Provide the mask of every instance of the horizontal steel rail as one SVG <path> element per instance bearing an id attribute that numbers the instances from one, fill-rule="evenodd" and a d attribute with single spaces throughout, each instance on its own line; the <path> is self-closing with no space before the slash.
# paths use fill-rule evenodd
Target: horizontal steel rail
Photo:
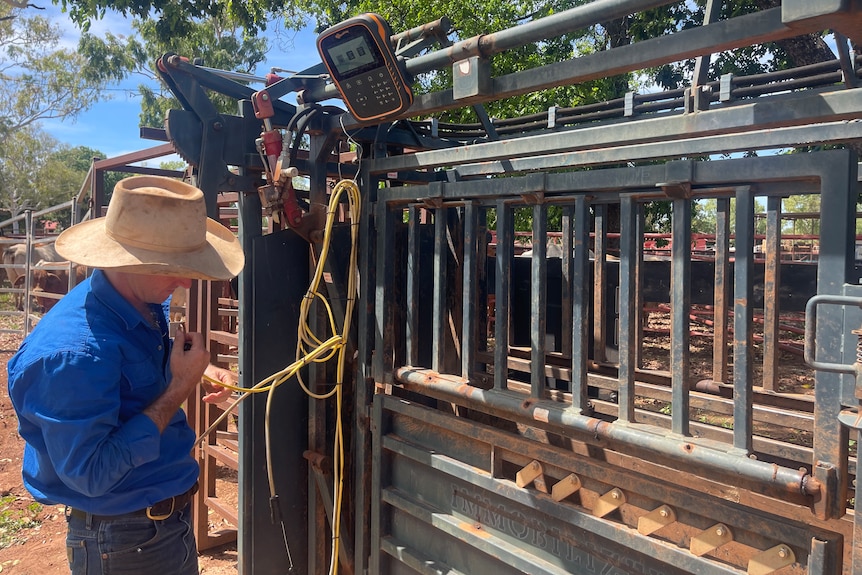
<path id="1" fill-rule="evenodd" d="M 666 430 L 645 425 L 617 425 L 595 417 L 579 414 L 556 402 L 539 400 L 525 401 L 523 395 L 502 390 L 485 390 L 472 385 L 469 381 L 411 367 L 401 367 L 396 370 L 397 379 L 411 390 L 470 408 L 488 412 L 499 417 L 532 425 L 547 426 L 561 433 L 575 432 L 582 437 L 592 437 L 598 444 L 610 439 L 614 448 L 630 444 L 652 451 L 657 455 L 671 459 L 681 466 L 693 466 L 745 481 L 752 481 L 777 490 L 820 497 L 823 486 L 807 472 L 796 469 L 783 469 L 772 464 L 745 457 L 730 447 L 720 450 L 714 445 L 709 449 L 698 448 L 692 440 L 675 434 L 668 438 Z"/>

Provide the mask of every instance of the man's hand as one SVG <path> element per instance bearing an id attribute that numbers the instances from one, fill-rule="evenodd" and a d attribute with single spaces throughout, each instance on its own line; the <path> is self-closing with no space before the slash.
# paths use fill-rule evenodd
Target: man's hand
<path id="1" fill-rule="evenodd" d="M 202 334 L 198 333 L 188 333 L 183 330 L 178 330 L 175 338 L 170 357 L 170 363 L 172 378 L 166 390 L 151 404 L 143 411 L 156 425 L 160 432 L 164 430 L 181 405 L 191 394 L 200 381 L 209 361 L 209 352 L 206 348 Z"/>
<path id="2" fill-rule="evenodd" d="M 202 385 L 207 394 L 202 397 L 203 401 L 210 403 L 221 403 L 228 400 L 233 392 L 232 390 L 212 383 L 204 379 Z M 210 364 L 204 372 L 204 375 L 228 385 L 237 386 L 238 382 L 238 377 L 236 373 Z"/>
<path id="3" fill-rule="evenodd" d="M 183 397 L 188 397 L 192 392 L 209 364 L 210 353 L 206 348 L 202 334 L 196 332 L 188 334 L 184 329 L 179 329 L 176 334 L 170 360 L 172 378 L 169 388 L 180 387 L 185 391 Z"/>

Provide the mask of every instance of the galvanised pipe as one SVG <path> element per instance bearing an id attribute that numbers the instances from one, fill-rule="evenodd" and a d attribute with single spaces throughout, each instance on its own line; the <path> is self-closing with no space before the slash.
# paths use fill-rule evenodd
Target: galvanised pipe
<path id="1" fill-rule="evenodd" d="M 408 74 L 415 75 L 444 68 L 455 62 L 475 56 L 487 57 L 504 51 L 585 28 L 596 23 L 624 17 L 637 12 L 675 3 L 670 0 L 596 0 L 587 4 L 491 34 L 480 35 L 458 42 L 447 48 L 407 60 L 405 64 Z M 302 102 L 316 102 L 341 96 L 334 84 L 328 84 L 324 87 L 311 87 L 302 96 Z"/>
<path id="2" fill-rule="evenodd" d="M 549 401 L 539 401 L 516 393 L 493 389 L 487 390 L 470 385 L 468 380 L 456 376 L 440 374 L 427 369 L 405 366 L 396 370 L 395 376 L 407 389 L 482 411 L 510 420 L 538 426 L 551 426 L 557 430 L 569 430 L 586 434 L 592 437 L 635 446 L 679 462 L 684 466 L 696 465 L 725 474 L 732 474 L 760 484 L 776 487 L 791 493 L 814 496 L 822 493 L 822 483 L 802 469 L 793 470 L 738 454 L 702 447 L 686 439 L 647 433 L 642 426 L 620 425 L 578 413 L 566 406 Z"/>

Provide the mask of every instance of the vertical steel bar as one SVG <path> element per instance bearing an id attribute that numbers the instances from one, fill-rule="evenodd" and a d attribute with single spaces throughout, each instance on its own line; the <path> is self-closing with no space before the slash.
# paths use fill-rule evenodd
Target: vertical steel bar
<path id="1" fill-rule="evenodd" d="M 728 315 L 730 296 L 730 253 L 729 248 L 730 226 L 730 198 L 716 198 L 716 230 L 714 284 L 714 329 L 713 352 L 713 367 L 712 372 L 714 381 L 723 383 L 728 381 L 729 345 Z"/>
<path id="2" fill-rule="evenodd" d="M 753 191 L 749 188 L 739 188 L 736 195 L 736 211 L 735 240 L 733 333 L 734 337 L 733 364 L 733 383 L 734 387 L 733 428 L 734 447 L 747 453 L 751 452 L 753 444 L 752 433 L 752 410 L 753 404 L 752 381 L 753 371 L 752 360 L 753 340 L 752 335 L 753 327 L 751 305 L 753 294 L 753 283 L 754 211 L 755 207 Z"/>
<path id="3" fill-rule="evenodd" d="M 690 236 L 692 212 L 691 200 L 687 198 L 673 200 L 671 263 L 671 345 L 670 356 L 672 387 L 672 432 L 686 436 L 690 434 L 689 416 L 690 319 L 691 297 L 690 293 L 691 263 L 691 245 Z"/>
<path id="4" fill-rule="evenodd" d="M 836 542 L 823 540 L 816 537 L 812 537 L 807 565 L 807 573 L 810 575 L 830 575 L 840 572 L 839 568 L 843 561 L 842 554 L 836 551 Z M 852 569 L 850 573 L 857 573 L 857 570 Z"/>
<path id="5" fill-rule="evenodd" d="M 354 524 L 354 565 L 356 574 L 365 572 L 371 551 L 367 522 L 372 494 L 371 479 L 373 465 L 371 424 L 369 414 L 374 395 L 373 391 L 374 349 L 380 349 L 371 346 L 379 344 L 376 333 L 377 324 L 376 303 L 377 279 L 376 275 L 377 267 L 375 221 L 379 210 L 375 209 L 377 200 L 375 182 L 365 170 L 360 175 L 360 188 L 362 192 L 362 217 L 359 224 L 359 272 L 360 278 L 357 301 L 358 361 L 355 377 L 355 415 L 353 430 L 355 437 L 353 452 L 353 463 L 355 470 L 354 508 L 356 512 Z"/>
<path id="6" fill-rule="evenodd" d="M 573 326 L 569 320 L 572 316 L 572 308 L 573 304 L 572 295 L 574 270 L 573 265 L 573 248 L 574 208 L 572 204 L 568 204 L 562 207 L 562 236 L 561 285 L 561 352 L 563 357 L 571 359 L 572 355 L 572 334 Z"/>
<path id="7" fill-rule="evenodd" d="M 385 435 L 383 416 L 384 415 L 382 396 L 375 396 L 370 406 L 371 424 L 377 431 L 371 438 L 371 465 L 369 518 L 357 518 L 357 522 L 362 520 L 365 526 L 362 526 L 362 532 L 369 531 L 370 549 L 368 573 L 381 573 L 381 559 L 384 555 L 380 545 L 381 536 L 387 531 L 383 515 L 383 505 L 381 501 L 384 471 L 384 452 L 382 446 L 382 441 Z M 357 571 L 358 574 L 366 571 Z"/>
<path id="8" fill-rule="evenodd" d="M 485 206 L 477 206 L 478 217 L 477 240 L 476 281 L 475 290 L 477 294 L 477 306 L 479 306 L 479 320 L 476 327 L 477 331 L 476 339 L 477 350 L 488 351 L 489 327 L 491 320 L 489 312 L 489 306 L 488 273 L 488 258 L 490 239 L 490 234 L 488 230 L 488 214 L 489 208 Z"/>
<path id="9" fill-rule="evenodd" d="M 638 204 L 631 196 L 625 196 L 621 198 L 620 235 L 619 294 L 619 355 L 618 390 L 619 420 L 626 422 L 634 421 L 635 378 L 637 326 L 639 311 L 636 306 L 638 301 L 637 292 L 637 274 L 639 254 L 638 245 Z"/>
<path id="10" fill-rule="evenodd" d="M 829 167 L 824 166 L 821 178 L 821 194 L 820 221 L 824 223 L 820 231 L 820 251 L 817 272 L 817 295 L 841 295 L 844 285 L 854 277 L 855 251 L 855 208 L 858 191 L 858 156 L 846 149 L 846 156 Z M 828 480 L 831 469 L 846 469 L 848 454 L 849 432 L 838 420 L 842 407 L 842 374 L 818 370 L 815 375 L 815 387 L 813 461 L 818 462 L 814 469 L 815 477 L 823 481 Z M 826 361 L 840 361 L 844 352 L 845 311 L 837 306 L 828 306 L 818 315 L 815 329 L 816 355 Z M 833 517 L 841 517 L 845 512 L 849 473 L 838 473 L 836 490 L 824 505 L 826 513 Z"/>
<path id="11" fill-rule="evenodd" d="M 420 294 L 419 290 L 420 282 L 419 278 L 420 264 L 420 233 L 421 227 L 419 221 L 421 207 L 413 205 L 408 208 L 409 213 L 408 226 L 408 240 L 406 282 L 406 310 L 407 314 L 406 329 L 406 360 L 408 365 L 418 365 L 419 359 L 419 306 Z"/>
<path id="12" fill-rule="evenodd" d="M 763 370 L 762 385 L 766 390 L 775 391 L 778 377 L 778 363 L 779 357 L 780 327 L 779 317 L 780 311 L 779 290 L 780 280 L 781 238 L 781 197 L 770 196 L 767 200 L 767 216 L 766 225 L 764 282 L 763 297 L 764 314 L 763 331 Z"/>
<path id="13" fill-rule="evenodd" d="M 543 203 L 535 203 L 532 208 L 532 248 L 531 271 L 531 315 L 530 328 L 531 350 L 531 397 L 540 398 L 544 397 L 546 385 L 545 370 L 546 357 L 547 309 L 547 211 Z"/>
<path id="14" fill-rule="evenodd" d="M 372 376 L 376 383 L 392 383 L 391 369 L 393 365 L 394 353 L 392 338 L 393 334 L 395 311 L 392 306 L 398 305 L 392 299 L 390 292 L 394 287 L 392 282 L 395 254 L 394 244 L 395 212 L 389 209 L 385 201 L 376 202 L 377 246 L 375 308 L 376 326 Z"/>
<path id="15" fill-rule="evenodd" d="M 589 203 L 586 196 L 578 196 L 575 202 L 573 227 L 573 258 L 571 287 L 572 295 L 572 313 L 571 317 L 572 331 L 572 358 L 571 365 L 572 381 L 571 385 L 572 399 L 572 409 L 578 413 L 586 413 L 589 409 L 587 369 L 589 351 L 588 346 L 589 288 L 589 260 L 590 242 Z"/>
<path id="16" fill-rule="evenodd" d="M 594 245 L 594 279 L 593 302 L 593 357 L 596 362 L 601 363 L 606 361 L 606 351 L 607 339 L 605 319 L 607 315 L 607 300 L 605 292 L 606 286 L 607 230 L 607 205 L 597 203 L 594 207 L 595 218 Z"/>
<path id="17" fill-rule="evenodd" d="M 635 202 L 636 214 L 636 226 L 635 231 L 637 254 L 634 276 L 634 307 L 636 311 L 635 320 L 635 334 L 633 364 L 634 369 L 642 368 L 643 364 L 643 331 L 648 321 L 648 314 L 645 310 L 644 292 L 644 239 L 645 215 L 645 207 L 643 203 Z"/>
<path id="18" fill-rule="evenodd" d="M 326 564 L 329 551 L 326 508 L 323 498 L 319 492 L 314 472 L 309 470 L 307 475 L 308 527 L 308 562 L 309 572 L 317 571 Z M 307 427 L 308 432 L 307 449 L 313 453 L 325 453 L 329 442 L 331 428 L 326 403 L 310 397 L 308 401 L 309 421 Z M 327 205 L 329 189 L 325 162 L 310 162 L 309 175 L 310 203 L 321 205 Z M 318 302 L 313 302 L 311 320 L 315 333 L 325 333 L 328 324 L 324 307 Z M 324 385 L 328 380 L 326 367 L 319 363 L 311 363 L 308 370 L 309 383 L 316 386 Z M 335 278 L 332 285 L 326 286 L 330 299 L 336 299 L 339 295 L 344 296 L 344 292 L 336 287 L 346 285 L 346 280 L 339 269 L 333 270 L 329 264 L 330 275 Z M 327 139 L 323 137 L 314 137 L 310 139 L 309 153 L 312 158 L 328 155 Z M 331 302 L 332 309 L 328 311 L 344 319 L 345 309 L 342 302 Z M 322 245 L 311 245 L 316 258 L 319 258 Z M 309 261 L 308 277 L 312 278 L 313 270 Z M 214 304 L 218 301 L 213 296 Z"/>
<path id="19" fill-rule="evenodd" d="M 477 347 L 477 322 L 478 271 L 479 261 L 485 261 L 478 257 L 479 207 L 475 202 L 467 202 L 464 207 L 464 254 L 462 260 L 462 315 L 461 354 L 462 377 L 469 378 L 475 366 L 475 359 Z"/>
<path id="20" fill-rule="evenodd" d="M 25 266 L 23 272 L 24 281 L 23 284 L 23 302 L 24 324 L 23 328 L 25 337 L 29 334 L 32 329 L 31 321 L 32 307 L 31 295 L 32 285 L 32 267 L 36 262 L 33 261 L 33 225 L 32 210 L 25 210 Z"/>
<path id="21" fill-rule="evenodd" d="M 694 80 L 695 88 L 705 85 L 708 80 L 708 75 L 711 58 L 711 54 L 697 56 L 695 63 Z M 703 25 L 715 23 L 718 19 L 723 1 L 707 0 L 704 12 Z"/>
<path id="22" fill-rule="evenodd" d="M 504 201 L 499 200 L 496 207 L 497 215 L 497 233 L 495 283 L 495 325 L 494 372 L 494 389 L 507 389 L 508 363 L 509 324 L 511 260 L 513 256 L 513 217 L 512 210 Z"/>
<path id="23" fill-rule="evenodd" d="M 446 303 L 448 256 L 449 248 L 447 239 L 448 209 L 445 205 L 434 209 L 434 246 L 433 269 L 432 322 L 432 353 L 431 366 L 434 371 L 443 372 L 445 368 L 446 330 L 446 324 L 447 308 Z"/>

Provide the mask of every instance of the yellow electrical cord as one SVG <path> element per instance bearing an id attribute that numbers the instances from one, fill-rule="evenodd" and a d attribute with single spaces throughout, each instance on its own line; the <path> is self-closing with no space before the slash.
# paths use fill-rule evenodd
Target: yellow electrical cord
<path id="1" fill-rule="evenodd" d="M 333 449 L 333 489 L 332 540 L 330 574 L 335 575 L 338 569 L 339 539 L 343 494 L 344 448 L 342 414 L 343 408 L 343 390 L 346 349 L 356 297 L 359 219 L 361 212 L 361 200 L 358 187 L 353 180 L 341 180 L 336 185 L 330 197 L 320 253 L 313 277 L 301 304 L 297 338 L 296 359 L 292 364 L 262 380 L 250 388 L 243 388 L 224 383 L 208 376 L 203 376 L 208 382 L 242 393 L 225 411 L 196 441 L 196 446 L 214 430 L 235 407 L 253 393 L 268 392 L 265 420 L 265 437 L 268 477 L 271 496 L 276 497 L 272 467 L 272 453 L 269 421 L 274 390 L 294 375 L 306 394 L 315 399 L 336 398 L 336 418 Z M 319 291 L 331 242 L 332 229 L 336 218 L 341 197 L 343 193 L 347 194 L 351 231 L 351 248 L 347 276 L 347 297 L 342 330 L 338 332 L 332 310 L 327 300 Z M 326 362 L 336 357 L 336 380 L 334 388 L 325 394 L 314 393 L 306 385 L 299 373 L 301 368 L 313 362 Z M 314 301 L 320 302 L 327 313 L 329 331 L 334 335 L 322 340 L 313 332 L 308 324 L 308 315 Z"/>

